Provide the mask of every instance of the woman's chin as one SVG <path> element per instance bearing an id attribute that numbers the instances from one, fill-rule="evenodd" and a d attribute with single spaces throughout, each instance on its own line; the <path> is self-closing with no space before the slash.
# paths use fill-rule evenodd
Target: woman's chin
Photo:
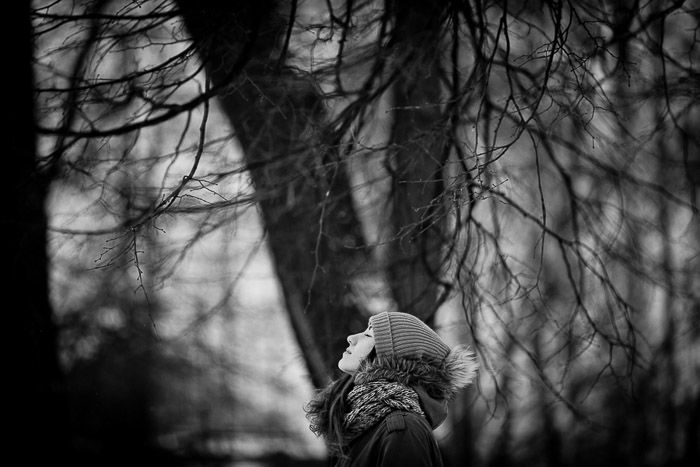
<path id="1" fill-rule="evenodd" d="M 344 357 L 339 360 L 338 364 L 338 368 L 342 371 L 348 374 L 353 374 L 357 371 L 357 367 L 350 362 Z"/>

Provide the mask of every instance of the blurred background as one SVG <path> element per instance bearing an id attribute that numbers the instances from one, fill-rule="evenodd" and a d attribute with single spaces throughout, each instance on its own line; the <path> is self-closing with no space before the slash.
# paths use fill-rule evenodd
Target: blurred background
<path id="1" fill-rule="evenodd" d="M 19 33 L 8 51 L 12 63 L 9 167 L 13 203 L 3 217 L 10 260 L 6 302 L 23 304 L 8 316 L 7 334 L 20 342 L 8 351 L 10 452 L 26 465 L 67 462 L 71 465 L 266 466 L 326 465 L 326 446 L 309 431 L 304 406 L 316 391 L 334 378 L 347 335 L 365 328 L 369 315 L 396 309 L 425 319 L 450 345 L 469 344 L 481 363 L 478 381 L 451 402 L 449 419 L 435 432 L 447 466 L 700 466 L 700 224 L 698 220 L 700 97 L 699 1 L 601 2 L 436 0 L 431 2 L 304 0 L 217 1 L 213 0 L 37 0 L 13 7 Z"/>

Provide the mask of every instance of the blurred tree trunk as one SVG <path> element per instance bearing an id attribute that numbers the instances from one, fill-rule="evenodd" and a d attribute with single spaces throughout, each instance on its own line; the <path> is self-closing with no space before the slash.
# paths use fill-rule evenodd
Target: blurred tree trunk
<path id="1" fill-rule="evenodd" d="M 10 406 L 10 417 L 3 423 L 12 436 L 6 455 L 19 463 L 29 465 L 46 455 L 60 463 L 66 448 L 65 407 L 61 394 L 62 380 L 57 354 L 56 332 L 49 300 L 47 245 L 47 220 L 45 205 L 49 180 L 37 168 L 36 155 L 34 104 L 33 45 L 29 2 L 12 2 L 9 17 L 17 18 L 12 38 L 17 41 L 9 50 L 12 69 L 8 76 L 13 102 L 12 118 L 8 120 L 9 150 L 4 160 L 12 200 L 4 213 L 2 224 L 8 251 L 8 261 L 5 265 L 6 288 L 5 305 L 7 344 L 9 368 L 5 369 L 6 387 L 10 390 L 7 402 Z"/>
<path id="2" fill-rule="evenodd" d="M 560 434 L 560 430 L 556 423 L 555 416 L 556 405 L 552 395 L 550 389 L 543 385 L 539 385 L 536 390 L 536 409 L 539 413 L 539 418 L 542 424 L 541 432 L 538 437 L 539 445 L 537 454 L 543 464 L 550 467 L 556 467 L 563 465 L 562 458 L 562 442 Z M 552 338 L 545 327 L 547 323 L 542 323 L 541 327 L 534 332 L 533 338 L 534 356 L 537 364 L 544 373 L 546 364 L 544 356 L 547 352 L 546 348 L 548 341 Z"/>
<path id="3" fill-rule="evenodd" d="M 85 304 L 84 315 L 99 321 L 100 313 L 107 309 L 114 310 L 123 322 L 119 327 L 104 330 L 99 343 L 87 358 L 76 359 L 66 370 L 65 375 L 72 434 L 76 442 L 76 461 L 85 465 L 125 465 L 143 462 L 147 464 L 158 461 L 156 416 L 153 380 L 160 370 L 156 362 L 158 342 L 155 325 L 159 308 L 158 296 L 149 294 L 156 288 L 150 279 L 157 276 L 155 257 L 159 257 L 159 246 L 155 229 L 143 229 L 121 237 L 120 250 L 128 253 L 116 258 L 114 267 L 104 270 L 93 301 Z M 125 170 L 123 178 L 119 181 L 120 189 L 132 203 L 121 205 L 120 218 L 132 218 L 136 216 L 135 206 L 147 204 L 140 189 L 145 185 L 142 174 L 132 170 Z"/>
<path id="4" fill-rule="evenodd" d="M 686 401 L 679 409 L 686 417 L 683 427 L 683 440 L 680 450 L 680 456 L 690 465 L 700 465 L 700 444 L 699 440 L 700 426 L 700 385 L 695 385 L 695 391 L 688 394 Z M 685 316 L 690 331 L 686 337 L 689 343 L 687 351 L 692 352 L 693 344 L 700 336 L 700 296 L 696 293 L 695 297 L 689 296 L 686 302 L 687 315 Z M 684 271 L 685 279 L 680 285 L 685 291 L 693 290 L 694 276 L 697 276 L 697 272 L 694 268 L 694 264 L 688 261 Z M 695 233 L 694 237 L 696 245 L 700 244 L 700 225 L 698 223 L 690 227 Z M 683 137 L 688 138 L 687 134 Z"/>
<path id="5" fill-rule="evenodd" d="M 444 2 L 423 2 L 415 4 L 397 2 L 393 4 L 395 19 L 394 37 L 401 71 L 394 86 L 393 124 L 390 146 L 394 148 L 390 162 L 393 172 L 393 190 L 391 194 L 393 235 L 388 250 L 388 277 L 400 311 L 411 313 L 430 323 L 439 304 L 438 289 L 441 272 L 441 250 L 445 216 L 442 199 L 444 187 L 442 170 L 449 155 L 443 125 L 443 107 L 444 87 L 441 80 L 440 65 L 441 57 L 434 52 L 441 49 L 441 29 L 445 11 Z"/>
<path id="6" fill-rule="evenodd" d="M 501 404 L 503 415 L 503 420 L 494 442 L 494 446 L 487 452 L 485 463 L 488 467 L 504 467 L 514 464 L 513 459 L 514 423 L 517 421 L 515 411 L 515 407 L 507 402 L 505 396 Z M 506 395 L 511 393 L 514 380 L 512 369 L 509 365 L 505 365 L 500 376 L 499 387 Z M 514 345 L 510 340 L 505 354 L 509 359 L 514 355 Z M 454 465 L 468 465 L 466 462 Z"/>
<path id="7" fill-rule="evenodd" d="M 674 270 L 672 246 L 673 241 L 670 226 L 673 221 L 673 206 L 662 196 L 658 196 L 657 202 L 656 223 L 660 231 L 662 244 L 659 261 L 661 272 L 661 282 L 659 306 L 663 314 L 661 325 L 663 329 L 663 335 L 659 347 L 657 372 L 659 396 L 658 403 L 660 430 L 660 438 L 659 443 L 663 455 L 662 464 L 669 464 L 676 455 L 676 442 L 680 434 L 676 419 L 675 394 L 678 382 L 676 366 L 677 360 L 676 341 L 678 337 L 675 313 L 676 308 Z M 657 139 L 657 147 L 658 151 L 655 171 L 657 180 L 662 187 L 670 182 L 665 175 L 664 165 L 670 162 L 672 158 L 667 158 L 667 153 L 662 136 Z"/>
<path id="8" fill-rule="evenodd" d="M 227 86 L 226 91 L 220 95 L 223 108 L 231 123 L 242 146 L 255 188 L 268 238 L 268 243 L 292 325 L 314 384 L 320 386 L 324 385 L 346 345 L 345 338 L 352 328 L 359 328 L 357 309 L 348 296 L 350 279 L 366 260 L 364 244 L 354 210 L 344 165 L 340 162 L 338 142 L 325 140 L 327 136 L 316 131 L 325 116 L 322 99 L 312 82 L 284 68 L 284 45 L 292 10 L 291 6 L 279 7 L 276 1 L 256 2 L 179 1 L 182 14 L 215 86 Z M 312 147 L 323 148 L 315 152 Z"/>

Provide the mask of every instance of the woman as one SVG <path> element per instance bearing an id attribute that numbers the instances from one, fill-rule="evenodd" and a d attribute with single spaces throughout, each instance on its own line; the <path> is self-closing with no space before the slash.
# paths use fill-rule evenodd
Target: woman
<path id="1" fill-rule="evenodd" d="M 431 431 L 444 421 L 447 415 L 447 403 L 459 390 L 473 381 L 477 367 L 474 356 L 467 347 L 460 346 L 450 349 L 433 330 L 413 315 L 397 312 L 383 312 L 371 317 L 366 331 L 348 337 L 349 346 L 338 363 L 339 368 L 345 373 L 341 378 L 332 382 L 307 405 L 307 416 L 311 422 L 311 431 L 324 437 L 336 466 L 442 466 L 441 455 Z"/>

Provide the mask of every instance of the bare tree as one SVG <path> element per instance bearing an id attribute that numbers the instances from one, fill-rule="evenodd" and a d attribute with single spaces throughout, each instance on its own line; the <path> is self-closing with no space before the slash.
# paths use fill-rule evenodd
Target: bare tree
<path id="1" fill-rule="evenodd" d="M 246 156 L 246 164 L 254 182 L 278 276 L 283 288 L 288 312 L 314 382 L 318 387 L 323 385 L 345 345 L 346 330 L 360 317 L 349 296 L 349 281 L 362 270 L 366 257 L 341 156 L 343 151 L 340 141 L 323 129 L 325 113 L 321 94 L 309 77 L 297 76 L 283 65 L 295 6 L 278 6 L 276 2 L 208 3 L 179 1 L 182 15 L 216 87 L 221 89 L 221 101 Z"/>
<path id="2" fill-rule="evenodd" d="M 101 205 L 128 204 L 101 233 L 143 235 L 169 218 L 258 205 L 288 312 L 314 384 L 320 386 L 332 372 L 346 331 L 364 321 L 364 307 L 356 293 L 366 278 L 386 286 L 395 305 L 433 323 L 438 309 L 456 310 L 483 362 L 479 390 L 458 403 L 450 445 L 494 446 L 478 456 L 494 464 L 543 461 L 550 464 L 590 462 L 600 449 L 615 458 L 658 464 L 698 457 L 691 438 L 697 427 L 698 303 L 698 140 L 692 129 L 698 124 L 697 5 L 691 1 L 642 2 L 487 2 L 445 0 L 417 5 L 391 1 L 301 2 L 59 2 L 34 5 L 35 56 L 41 141 L 38 166 L 48 181 L 88 180 L 102 190 Z M 240 165 L 205 172 L 201 160 L 219 144 L 207 134 L 209 104 L 220 105 L 244 156 Z M 182 177 L 162 176 L 144 195 L 118 188 L 112 178 L 126 163 L 152 174 L 186 160 Z M 152 129 L 176 123 L 183 128 L 158 155 L 135 159 L 133 150 Z M 204 203 L 193 199 L 196 188 L 214 192 L 243 172 L 250 175 L 254 189 Z M 502 419 L 493 430 L 473 430 L 469 423 Z M 167 53 L 145 66 L 140 61 L 159 48 Z M 519 422 L 529 416 L 539 421 L 525 426 Z M 355 173 L 363 163 L 369 174 Z M 196 144 L 184 146 L 196 132 Z"/>

